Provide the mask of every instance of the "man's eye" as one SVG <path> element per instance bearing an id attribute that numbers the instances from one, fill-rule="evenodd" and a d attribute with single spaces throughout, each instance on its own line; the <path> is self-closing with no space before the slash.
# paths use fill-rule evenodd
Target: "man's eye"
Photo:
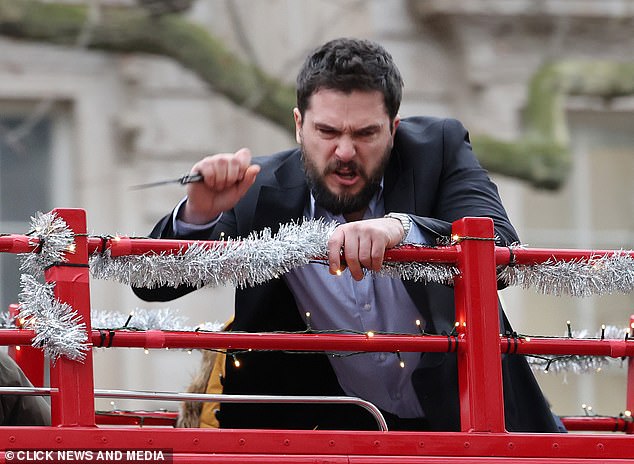
<path id="1" fill-rule="evenodd" d="M 356 137 L 360 139 L 366 139 L 364 140 L 372 139 L 377 133 L 377 132 L 373 130 L 369 130 L 367 131 L 361 131 L 356 134 Z"/>

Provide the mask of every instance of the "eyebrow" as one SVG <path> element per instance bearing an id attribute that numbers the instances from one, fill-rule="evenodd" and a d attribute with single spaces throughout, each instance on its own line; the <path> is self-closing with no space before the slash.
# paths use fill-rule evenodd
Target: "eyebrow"
<path id="1" fill-rule="evenodd" d="M 370 124 L 370 125 L 362 127 L 353 131 L 353 135 L 357 135 L 362 133 L 373 132 L 379 131 L 382 128 L 381 124 Z M 314 122 L 314 128 L 320 129 L 331 130 L 337 132 L 343 132 L 339 128 L 329 125 L 331 124 L 320 122 Z"/>

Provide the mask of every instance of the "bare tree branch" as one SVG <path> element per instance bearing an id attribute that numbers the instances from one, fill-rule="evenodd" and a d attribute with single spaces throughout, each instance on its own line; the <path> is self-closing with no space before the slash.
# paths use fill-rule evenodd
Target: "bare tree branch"
<path id="1" fill-rule="evenodd" d="M 142 8 L 128 7 L 97 7 L 97 0 L 87 6 L 40 2 L 35 0 L 0 0 L 0 34 L 20 39 L 41 41 L 63 45 L 72 45 L 125 53 L 148 53 L 167 56 L 193 71 L 215 91 L 243 107 L 293 134 L 294 126 L 290 113 L 295 104 L 295 88 L 268 75 L 257 66 L 257 60 L 247 64 L 228 51 L 222 42 L 206 30 L 176 14 L 162 11 L 160 15 Z M 482 164 L 490 171 L 524 180 L 539 188 L 556 189 L 563 184 L 570 170 L 571 160 L 564 104 L 567 95 L 591 95 L 606 98 L 634 94 L 634 63 L 592 62 L 562 62 L 544 65 L 535 75 L 530 84 L 524 135 L 515 141 L 505 141 L 477 134 L 472 138 L 474 147 Z M 242 44 L 249 51 L 251 45 L 247 42 Z"/>
<path id="2" fill-rule="evenodd" d="M 240 106 L 250 102 L 250 110 L 286 130 L 294 131 L 293 120 L 289 116 L 295 103 L 295 88 L 267 75 L 255 66 L 243 62 L 227 50 L 223 43 L 201 27 L 175 14 L 155 16 L 140 8 L 116 7 L 102 7 L 97 23 L 92 24 L 91 32 L 85 38 L 87 47 L 110 51 L 158 54 L 169 57 L 193 71 L 214 90 Z M 26 40 L 34 40 L 69 46 L 75 43 L 87 20 L 90 9 L 83 5 L 66 5 L 54 3 L 43 3 L 33 0 L 0 0 L 0 34 Z M 252 99 L 255 94 L 258 98 Z"/>

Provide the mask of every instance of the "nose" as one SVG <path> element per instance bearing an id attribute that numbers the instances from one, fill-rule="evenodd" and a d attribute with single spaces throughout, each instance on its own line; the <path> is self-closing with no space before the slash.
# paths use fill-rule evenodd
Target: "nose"
<path id="1" fill-rule="evenodd" d="M 352 138 L 346 135 L 344 135 L 338 138 L 337 145 L 335 152 L 335 156 L 342 161 L 345 162 L 352 160 L 356 154 L 356 150 L 354 142 Z"/>

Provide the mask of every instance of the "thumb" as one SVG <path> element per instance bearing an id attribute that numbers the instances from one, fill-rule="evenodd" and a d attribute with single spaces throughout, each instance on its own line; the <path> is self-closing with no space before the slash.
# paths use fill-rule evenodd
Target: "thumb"
<path id="1" fill-rule="evenodd" d="M 239 194 L 241 197 L 253 184 L 257 176 L 260 171 L 260 166 L 255 164 L 249 166 L 246 170 L 243 178 L 240 182 L 238 186 Z"/>

